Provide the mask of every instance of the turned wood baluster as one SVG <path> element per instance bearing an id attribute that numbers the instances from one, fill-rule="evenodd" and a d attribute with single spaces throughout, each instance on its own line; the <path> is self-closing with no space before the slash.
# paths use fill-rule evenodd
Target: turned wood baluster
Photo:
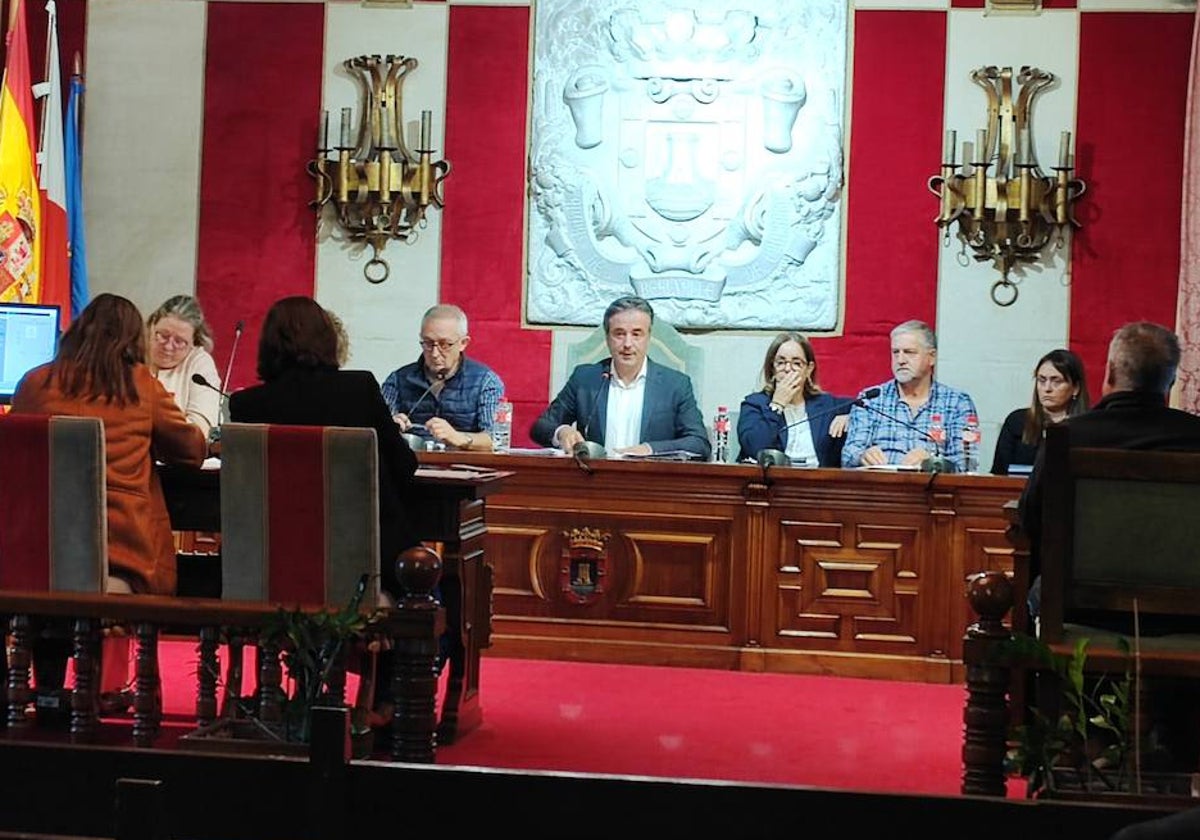
<path id="1" fill-rule="evenodd" d="M 245 716 L 242 706 L 244 655 L 244 642 L 243 635 L 246 631 L 236 628 L 228 628 L 227 633 L 227 649 L 229 660 L 226 683 L 223 695 L 222 717 L 240 719 Z"/>
<path id="2" fill-rule="evenodd" d="M 329 671 L 326 688 L 328 701 L 331 705 L 339 706 L 345 704 L 346 672 L 346 651 L 344 646 L 337 654 Z"/>
<path id="3" fill-rule="evenodd" d="M 437 604 L 431 594 L 441 573 L 441 560 L 437 553 L 422 545 L 402 552 L 396 563 L 397 576 L 406 594 L 398 606 L 399 611 L 422 614 L 428 618 L 430 632 L 419 637 L 393 638 L 391 651 L 382 651 L 380 656 L 392 656 L 392 679 L 390 689 L 393 705 L 391 758 L 406 762 L 433 763 L 435 759 L 436 737 L 436 677 L 434 668 L 441 629 Z"/>
<path id="4" fill-rule="evenodd" d="M 99 623 L 96 619 L 79 618 L 74 621 L 72 639 L 75 676 L 75 685 L 71 698 L 70 737 L 73 742 L 84 742 L 93 740 L 98 732 L 99 719 L 97 706 L 98 692 L 97 674 L 99 665 L 97 651 L 99 643 Z"/>
<path id="5" fill-rule="evenodd" d="M 153 623 L 143 622 L 136 625 L 135 634 L 137 649 L 135 659 L 135 682 L 133 739 L 136 746 L 151 746 L 158 734 L 161 717 L 161 686 L 158 667 L 158 628 Z"/>
<path id="6" fill-rule="evenodd" d="M 30 619 L 29 615 L 14 615 L 10 622 L 10 646 L 7 653 L 8 666 L 7 697 L 7 720 L 11 728 L 28 728 L 32 722 L 26 717 L 26 708 L 32 697 L 30 686 L 30 672 L 32 661 Z"/>
<path id="7" fill-rule="evenodd" d="M 220 634 L 219 628 L 214 626 L 201 627 L 198 652 L 199 656 L 197 683 L 196 714 L 198 727 L 214 723 L 217 713 L 216 693 L 219 673 L 218 649 Z"/>
<path id="8" fill-rule="evenodd" d="M 961 793 L 1004 797 L 1006 793 L 1004 763 L 1007 747 L 1009 668 L 998 654 L 999 645 L 1012 637 L 1002 620 L 1013 604 L 1013 584 L 1003 572 L 989 571 L 968 578 L 967 597 L 971 607 L 980 618 L 966 629 L 963 646 L 967 695 L 964 711 L 964 738 L 962 754 L 964 768 Z"/>
<path id="9" fill-rule="evenodd" d="M 280 646 L 275 642 L 260 640 L 258 648 L 259 682 L 258 696 L 259 720 L 269 723 L 277 723 L 283 720 L 282 700 L 284 695 L 282 687 L 282 668 L 280 660 Z"/>

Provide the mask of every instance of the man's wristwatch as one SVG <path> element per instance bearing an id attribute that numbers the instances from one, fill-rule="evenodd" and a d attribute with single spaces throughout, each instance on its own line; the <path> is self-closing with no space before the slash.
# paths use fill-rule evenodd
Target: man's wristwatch
<path id="1" fill-rule="evenodd" d="M 778 414 L 784 414 L 784 406 L 778 402 L 772 401 L 769 404 L 770 410 Z"/>

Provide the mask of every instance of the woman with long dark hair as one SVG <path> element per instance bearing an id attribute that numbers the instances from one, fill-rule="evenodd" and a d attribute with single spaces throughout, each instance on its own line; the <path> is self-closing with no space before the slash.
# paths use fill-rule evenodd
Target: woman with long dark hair
<path id="1" fill-rule="evenodd" d="M 107 293 L 98 295 L 71 325 L 62 338 L 54 361 L 29 371 L 19 385 L 13 399 L 13 412 L 99 417 L 104 422 L 108 521 L 109 592 L 174 594 L 176 586 L 176 555 L 169 516 L 153 460 L 199 467 L 207 454 L 206 434 L 192 424 L 146 364 L 146 330 L 138 307 L 126 298 Z"/>
<path id="2" fill-rule="evenodd" d="M 1033 395 L 1029 407 L 1016 409 L 1008 415 L 998 436 L 992 469 L 992 474 L 1007 475 L 1012 466 L 1032 466 L 1047 426 L 1088 410 L 1090 402 L 1082 360 L 1073 352 L 1060 348 L 1045 354 L 1035 366 Z"/>
<path id="3" fill-rule="evenodd" d="M 406 515 L 405 499 L 417 467 L 416 457 L 401 435 L 383 399 L 377 381 L 371 372 L 339 370 L 339 344 L 336 326 L 326 311 L 312 298 L 297 296 L 281 299 L 271 306 L 264 320 L 259 341 L 257 371 L 262 384 L 236 392 L 230 398 L 230 419 L 236 422 L 267 423 L 294 425 L 363 427 L 375 428 L 378 448 L 381 555 L 381 586 L 397 599 L 403 595 L 395 574 L 395 559 L 401 551 L 418 544 Z"/>

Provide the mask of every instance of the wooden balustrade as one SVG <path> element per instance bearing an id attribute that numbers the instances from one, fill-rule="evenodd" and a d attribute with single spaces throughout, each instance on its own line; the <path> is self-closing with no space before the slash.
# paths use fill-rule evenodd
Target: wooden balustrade
<path id="1" fill-rule="evenodd" d="M 180 597 L 111 595 L 85 593 L 0 591 L 0 615 L 10 616 L 4 719 L 11 733 L 31 735 L 34 723 L 25 712 L 31 699 L 32 617 L 65 619 L 71 622 L 71 642 L 77 680 L 71 693 L 70 738 L 78 743 L 95 740 L 100 725 L 93 677 L 102 624 L 133 628 L 136 645 L 132 739 L 137 747 L 153 746 L 158 738 L 161 718 L 160 677 L 157 652 L 160 628 L 197 627 L 199 655 L 197 672 L 196 719 L 198 727 L 214 723 L 218 714 L 218 644 L 224 639 L 254 637 L 277 617 L 280 609 L 293 609 L 295 605 Z M 391 729 L 391 757 L 396 760 L 430 763 L 434 762 L 436 680 L 433 668 L 439 637 L 444 628 L 444 615 L 430 595 L 439 568 L 409 561 L 402 581 L 410 594 L 396 608 L 383 610 L 368 630 L 394 660 L 392 691 L 395 709 Z M 258 678 L 259 716 L 264 720 L 279 720 L 282 674 L 275 642 L 260 646 Z M 304 607 L 305 612 L 316 612 L 324 607 Z M 339 680 L 344 690 L 344 669 Z"/>

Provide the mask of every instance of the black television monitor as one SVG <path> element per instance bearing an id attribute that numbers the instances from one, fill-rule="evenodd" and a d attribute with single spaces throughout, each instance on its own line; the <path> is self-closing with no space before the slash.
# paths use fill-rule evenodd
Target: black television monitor
<path id="1" fill-rule="evenodd" d="M 19 382 L 27 371 L 53 359 L 57 351 L 60 323 L 60 306 L 47 304 L 28 304 L 0 302 L 0 404 L 9 404 Z"/>

